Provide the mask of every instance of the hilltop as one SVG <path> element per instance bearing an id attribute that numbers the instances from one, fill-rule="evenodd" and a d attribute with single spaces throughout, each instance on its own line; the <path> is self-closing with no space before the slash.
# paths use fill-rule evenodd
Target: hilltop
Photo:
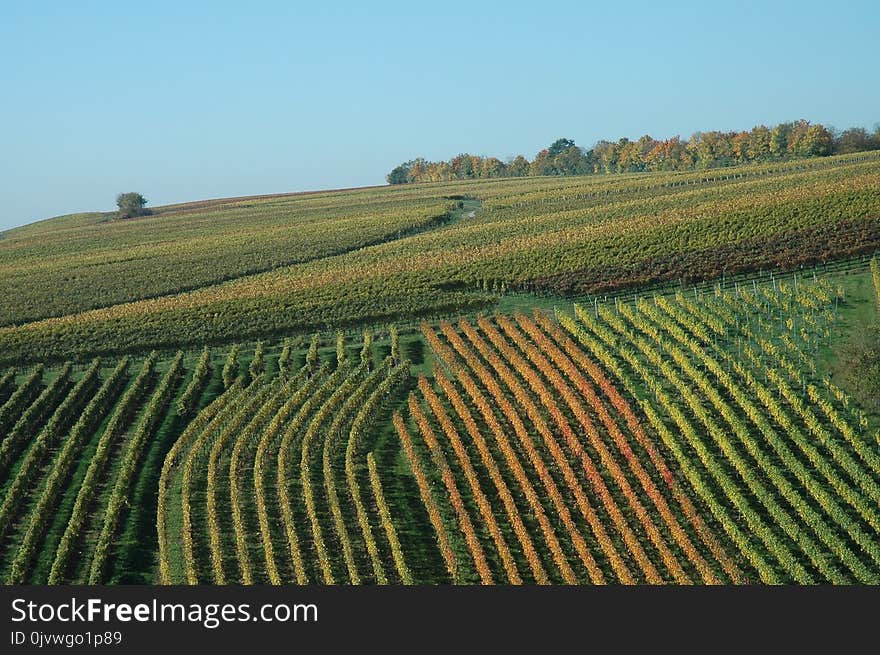
<path id="1" fill-rule="evenodd" d="M 691 283 L 724 275 L 813 264 L 877 251 L 880 240 L 880 154 L 863 153 L 818 159 L 736 167 L 713 171 L 477 180 L 201 201 L 156 208 L 152 216 L 115 221 L 105 214 L 82 214 L 58 218 L 10 231 L 0 243 L 0 292 L 9 300 L 0 311 L 0 358 L 10 362 L 173 346 L 185 343 L 219 343 L 288 333 L 412 320 L 495 305 L 501 295 L 517 291 L 544 295 L 581 296 L 667 282 Z"/>

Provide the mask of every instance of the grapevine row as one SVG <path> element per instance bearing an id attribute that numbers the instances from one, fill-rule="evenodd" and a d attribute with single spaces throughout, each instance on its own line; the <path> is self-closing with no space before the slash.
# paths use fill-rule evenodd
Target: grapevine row
<path id="1" fill-rule="evenodd" d="M 0 537 L 6 534 L 14 515 L 27 493 L 29 485 L 38 474 L 44 458 L 61 438 L 87 400 L 87 398 L 97 384 L 100 371 L 100 360 L 96 359 L 51 416 L 24 457 L 15 477 L 7 489 L 5 498 L 0 509 Z"/>
<path id="2" fill-rule="evenodd" d="M 13 368 L 6 371 L 0 378 L 0 406 L 7 400 L 12 391 L 15 387 L 16 370 Z M 0 421 L 0 427 L 4 424 Z"/>
<path id="3" fill-rule="evenodd" d="M 813 436 L 831 453 L 832 457 L 851 478 L 875 503 L 880 502 L 880 488 L 868 471 L 854 459 L 852 455 L 831 433 L 822 423 L 809 405 L 789 385 L 782 374 L 760 361 L 750 347 L 746 346 L 742 350 L 747 360 L 751 361 L 764 372 L 768 380 L 774 384 L 779 392 L 788 402 Z M 830 468 L 826 460 L 818 455 L 806 439 L 795 439 L 796 443 L 805 451 L 812 464 L 822 470 L 831 483 L 845 497 L 852 498 L 852 493 L 840 491 L 845 488 Z M 880 524 L 869 502 L 855 501 L 855 507 L 877 531 Z M 826 400 L 820 398 L 814 386 L 805 387 L 805 391 L 810 392 L 810 400 L 822 408 L 822 404 L 826 405 L 824 413 L 827 414 L 832 411 Z M 681 304 L 690 314 L 703 320 L 708 320 L 706 313 L 688 300 Z M 780 355 L 771 344 L 761 341 L 761 348 L 776 359 Z M 658 299 L 658 304 L 668 311 L 673 311 L 670 304 L 662 299 Z M 726 359 L 733 361 L 728 355 Z"/>
<path id="4" fill-rule="evenodd" d="M 465 390 L 480 411 L 493 434 L 508 464 L 534 512 L 556 565 L 566 583 L 575 584 L 577 579 L 562 549 L 554 528 L 550 523 L 541 503 L 491 405 L 469 374 L 458 364 L 452 351 L 444 345 L 429 327 L 423 325 L 423 330 L 436 353 L 455 371 Z M 491 393 L 496 404 L 514 425 L 517 436 L 522 443 L 558 514 L 568 518 L 566 527 L 569 531 L 572 526 L 570 514 L 562 501 L 558 488 L 537 453 L 532 442 L 514 408 L 505 398 L 486 370 L 476 360 L 448 323 L 441 326 L 445 335 L 469 357 L 463 357 L 468 365 L 492 386 Z M 594 582 L 601 577 L 601 569 L 593 562 L 588 550 L 582 548 L 591 578 Z"/>
<path id="5" fill-rule="evenodd" d="M 589 358 L 562 330 L 536 309 L 534 321 L 523 315 L 517 315 L 518 323 L 567 375 L 576 382 L 582 380 L 580 372 L 572 366 L 572 358 L 600 388 L 615 409 L 624 419 L 631 433 L 645 452 L 678 503 L 688 521 L 703 542 L 733 581 L 740 582 L 744 580 L 741 572 L 718 541 L 694 506 L 689 497 L 680 487 L 655 444 L 646 434 L 641 422 L 635 415 L 631 407 L 597 364 Z M 691 544 L 686 534 L 681 534 L 673 515 L 671 529 L 682 547 L 708 584 L 719 582 Z M 616 434 L 616 425 L 608 416 L 603 404 L 598 401 L 593 403 L 611 433 Z M 632 453 L 626 440 L 622 440 L 617 444 L 623 453 Z M 592 397 L 588 381 L 584 380 L 583 389 L 586 396 Z M 667 515 L 668 509 L 661 509 L 661 515 Z M 556 346 L 557 342 L 563 350 Z"/>
<path id="6" fill-rule="evenodd" d="M 239 363 L 238 359 L 240 348 L 239 344 L 234 344 L 230 349 L 228 353 L 222 369 L 222 380 L 224 388 L 227 389 L 232 386 L 239 375 Z"/>
<path id="7" fill-rule="evenodd" d="M 584 408 L 562 376 L 562 370 L 598 415 L 617 448 L 624 456 L 630 469 L 636 477 L 645 493 L 657 509 L 678 544 L 708 583 L 717 581 L 703 558 L 696 550 L 647 472 L 643 467 L 592 386 L 576 369 L 570 359 L 545 338 L 539 341 L 540 350 L 526 342 L 521 332 L 505 317 L 498 317 L 498 322 L 502 329 L 537 367 L 563 397 L 585 430 L 604 465 L 621 487 L 667 566 L 679 582 L 690 583 L 689 579 L 663 540 L 646 511 L 630 489 L 623 472 L 609 450 L 598 436 L 597 428 L 586 413 Z M 545 352 L 554 359 L 553 365 L 541 352 Z M 487 331 L 491 338 L 492 332 Z M 499 338 L 498 343 L 503 346 Z"/>
<path id="8" fill-rule="evenodd" d="M 240 384 L 236 384 L 220 395 L 194 418 L 173 445 L 166 456 L 160 475 L 158 488 L 157 523 L 159 558 L 159 583 L 165 585 L 174 583 L 171 571 L 170 552 L 170 543 L 168 538 L 166 514 L 169 506 L 169 490 L 172 480 L 172 472 L 179 459 L 190 446 L 191 442 L 203 431 L 209 429 L 224 419 L 228 411 L 235 406 L 231 403 L 241 391 Z"/>
<path id="9" fill-rule="evenodd" d="M 594 481 L 593 487 L 598 490 L 609 513 L 650 581 L 656 583 L 662 581 L 653 564 L 648 558 L 637 537 L 628 525 L 595 465 L 583 447 L 549 391 L 533 369 L 503 338 L 487 319 L 480 317 L 479 322 L 481 329 L 536 394 L 562 433 L 570 450 L 580 459 L 589 478 Z M 608 471 L 628 502 L 670 572 L 679 583 L 687 584 L 691 581 L 667 545 L 632 488 L 624 473 L 600 437 L 594 424 L 569 386 L 543 357 L 538 356 L 537 360 L 544 365 L 543 371 L 557 391 L 563 397 L 587 435 L 591 445 L 598 453 L 602 465 Z M 535 424 L 549 436 L 549 432 L 542 419 Z M 520 389 L 518 394 L 533 407 L 527 395 Z M 511 380 L 516 381 L 506 368 L 501 368 Z M 536 418 L 541 416 L 533 408 Z M 498 360 L 491 354 L 493 360 Z"/>
<path id="10" fill-rule="evenodd" d="M 634 352 L 625 346 L 619 347 L 614 337 L 592 319 L 591 315 L 576 304 L 575 311 L 582 322 L 598 335 L 598 339 L 587 333 L 569 316 L 559 312 L 558 317 L 563 326 L 621 380 L 628 380 L 628 376 L 606 345 L 615 350 L 648 386 L 661 406 L 678 427 L 680 434 L 696 452 L 700 461 L 717 485 L 745 519 L 752 534 L 764 535 L 769 533 L 769 528 L 755 512 L 716 458 L 707 448 L 689 420 L 664 389 L 657 377 L 639 361 Z M 647 417 L 676 460 L 692 486 L 742 553 L 747 557 L 765 583 L 778 584 L 782 579 L 751 542 L 750 536 L 740 528 L 739 524 L 715 495 L 716 486 L 709 483 L 684 451 L 680 442 L 662 420 L 651 402 L 642 401 L 641 406 Z"/>
<path id="11" fill-rule="evenodd" d="M 97 542 L 89 574 L 89 584 L 99 584 L 105 582 L 107 562 L 122 512 L 127 505 L 129 493 L 146 445 L 154 437 L 165 416 L 183 371 L 183 353 L 179 351 L 171 362 L 167 371 L 160 381 L 145 409 L 143 415 L 128 442 L 109 499 L 102 527 Z"/>
<path id="12" fill-rule="evenodd" d="M 719 355 L 730 363 L 747 385 L 757 396 L 771 416 L 806 456 L 811 466 L 821 473 L 834 490 L 868 522 L 875 531 L 880 531 L 880 521 L 871 503 L 850 487 L 836 472 L 794 423 L 772 393 L 738 362 L 722 351 L 718 351 Z M 788 467 L 813 495 L 830 516 L 876 561 L 880 553 L 874 540 L 861 529 L 839 506 L 837 502 L 811 474 L 807 468 L 790 452 L 785 444 L 774 438 L 769 440 Z M 801 399 L 774 369 L 766 369 L 767 377 L 774 384 L 776 389 L 805 420 L 808 427 L 821 434 L 824 430 Z M 849 458 L 841 458 L 841 452 L 836 458 L 842 459 L 846 469 L 855 480 L 872 479 Z M 662 308 L 680 321 L 688 320 L 666 302 L 659 302 Z M 826 437 L 823 442 L 836 449 L 836 441 Z M 758 416 L 756 421 L 763 422 L 763 416 Z M 767 433 L 767 429 L 762 427 L 762 432 Z"/>
<path id="13" fill-rule="evenodd" d="M 435 436 L 432 428 L 415 397 L 411 395 L 409 399 L 409 406 L 410 414 L 418 425 L 420 434 L 428 447 L 435 465 L 446 488 L 451 503 L 477 571 L 482 584 L 489 585 L 494 582 L 485 554 L 456 483 L 455 479 Z"/>
<path id="14" fill-rule="evenodd" d="M 870 268 L 872 277 L 874 292 L 878 307 L 878 311 L 880 311 L 880 261 L 876 257 L 871 260 Z"/>
<path id="15" fill-rule="evenodd" d="M 291 492 L 291 481 L 301 478 L 293 473 L 293 461 L 296 456 L 295 447 L 300 451 L 300 473 L 304 471 L 303 462 L 306 451 L 305 437 L 310 430 L 317 430 L 320 424 L 312 418 L 313 411 L 317 415 L 345 380 L 346 368 L 341 366 L 325 378 L 320 388 L 303 403 L 293 420 L 288 425 L 284 432 L 278 449 L 276 479 L 276 490 L 287 542 L 289 558 L 298 581 L 302 580 L 301 584 L 308 580 L 300 547 L 293 507 L 294 501 Z M 329 558 L 320 563 L 324 575 L 329 566 Z M 307 506 L 308 519 L 312 521 L 314 509 Z M 305 427 L 306 433 L 300 442 L 298 438 Z"/>
<path id="16" fill-rule="evenodd" d="M 379 513 L 380 521 L 390 545 L 392 554 L 401 582 L 406 585 L 413 585 L 415 582 L 407 564 L 403 552 L 391 514 L 390 509 L 385 499 L 381 481 L 372 451 L 367 456 L 367 464 L 370 483 L 375 503 Z"/>
<path id="17" fill-rule="evenodd" d="M 303 436 L 300 464 L 300 478 L 303 498 L 311 527 L 313 543 L 324 582 L 328 584 L 335 584 L 335 579 L 330 556 L 326 544 L 317 508 L 316 493 L 311 481 L 312 455 L 312 446 L 322 433 L 325 425 L 332 413 L 337 411 L 344 400 L 362 380 L 366 367 L 362 365 L 349 373 L 315 414 Z M 344 362 L 340 362 L 340 368 L 347 368 Z"/>
<path id="18" fill-rule="evenodd" d="M 186 480 L 192 476 L 190 464 L 204 457 L 204 451 L 208 450 L 208 461 L 206 484 L 206 508 L 211 564 L 214 584 L 225 585 L 227 580 L 223 564 L 224 555 L 222 547 L 223 531 L 220 519 L 218 499 L 218 488 L 222 481 L 233 483 L 229 475 L 224 476 L 220 467 L 220 458 L 231 442 L 242 434 L 247 434 L 252 424 L 257 421 L 261 408 L 274 406 L 286 392 L 286 388 L 275 385 L 265 385 L 241 406 L 240 410 L 214 439 L 212 443 L 205 442 L 203 446 L 196 441 L 184 466 L 183 502 L 189 502 L 191 490 Z M 237 560 L 240 567 L 242 560 Z M 184 509 L 187 513 L 192 510 Z M 184 539 L 188 538 L 185 532 Z"/>
<path id="19" fill-rule="evenodd" d="M 211 447 L 218 442 L 224 443 L 246 424 L 253 412 L 267 397 L 270 387 L 259 387 L 255 384 L 250 384 L 233 402 L 233 410 L 225 423 L 218 425 L 216 430 L 204 430 L 193 443 L 182 463 L 181 491 L 182 533 L 185 573 L 188 585 L 199 584 L 199 570 L 195 550 L 196 539 L 193 513 L 194 477 L 204 470 L 204 459 L 210 459 Z M 216 509 L 212 500 L 211 490 L 217 483 L 217 466 L 211 467 L 209 463 L 207 474 L 206 499 L 208 504 L 207 517 L 207 529 L 209 538 L 211 570 L 216 584 L 225 584 L 225 574 L 222 567 L 222 554 L 220 550 L 220 529 Z M 199 470 L 195 471 L 198 463 Z"/>
<path id="20" fill-rule="evenodd" d="M 42 380 L 43 369 L 40 365 L 4 405 L 4 409 L 10 408 L 9 417 L 20 415 L 7 433 L 0 445 L 0 471 L 5 471 L 33 433 L 42 423 L 68 390 L 72 365 L 66 364 L 60 371 L 55 380 L 47 386 L 31 404 L 24 408 L 36 392 Z"/>
<path id="21" fill-rule="evenodd" d="M 243 583 L 249 585 L 254 583 L 253 566 L 247 542 L 247 528 L 245 524 L 244 501 L 246 495 L 244 487 L 246 479 L 246 467 L 241 464 L 247 448 L 252 450 L 257 437 L 265 430 L 267 425 L 279 412 L 305 378 L 305 368 L 298 375 L 287 381 L 273 401 L 264 405 L 242 433 L 236 437 L 230 458 L 229 469 L 230 501 L 232 513 L 232 521 L 235 534 L 236 551 Z"/>
<path id="22" fill-rule="evenodd" d="M 454 425 L 425 377 L 420 377 L 418 385 L 424 399 L 438 420 L 457 458 L 457 464 L 463 471 L 479 510 L 481 519 L 486 525 L 501 559 L 509 584 L 521 584 L 522 580 L 514 558 L 499 527 L 489 502 L 481 487 L 475 470 Z M 515 508 L 511 515 L 511 519 L 520 518 Z M 521 521 L 515 524 L 515 529 L 519 535 Z M 498 488 L 503 489 L 509 494 L 502 480 Z M 525 535 L 530 545 L 530 539 L 523 527 L 521 533 Z M 438 377 L 443 373 L 436 372 Z"/>
<path id="23" fill-rule="evenodd" d="M 188 416 L 193 414 L 196 408 L 201 396 L 209 381 L 212 371 L 210 360 L 210 352 L 207 345 L 203 350 L 199 358 L 193 371 L 191 380 L 177 402 L 177 413 L 182 416 Z"/>
<path id="24" fill-rule="evenodd" d="M 267 576 L 271 584 L 279 585 L 283 582 L 277 565 L 273 540 L 269 522 L 268 502 L 272 495 L 267 493 L 266 484 L 267 474 L 265 470 L 269 459 L 269 452 L 288 419 L 295 413 L 299 414 L 306 399 L 312 395 L 318 385 L 326 376 L 329 366 L 325 367 L 313 374 L 281 408 L 262 433 L 257 445 L 253 470 L 254 496 Z M 298 540 L 294 531 L 294 541 L 289 545 L 298 564 L 295 568 L 296 582 L 303 585 L 307 581 L 299 552 Z M 303 376 L 309 369 L 307 364 L 303 369 Z"/>
<path id="25" fill-rule="evenodd" d="M 35 505 L 30 511 L 30 517 L 12 564 L 8 579 L 8 584 L 21 584 L 25 582 L 33 556 L 46 529 L 53 516 L 52 508 L 63 491 L 75 463 L 75 459 L 86 441 L 94 432 L 126 382 L 129 358 L 123 357 L 83 410 L 55 458 L 41 493 Z"/>
<path id="26" fill-rule="evenodd" d="M 451 544 L 448 533 L 440 512 L 429 481 L 425 474 L 419 457 L 414 448 L 412 438 L 402 416 L 399 412 L 394 412 L 393 417 L 393 422 L 403 448 L 404 453 L 419 489 L 420 495 L 435 533 L 439 549 L 453 583 L 458 583 L 460 579 L 457 559 Z"/>
<path id="27" fill-rule="evenodd" d="M 152 378 L 157 355 L 153 353 L 144 360 L 141 370 L 134 381 L 118 403 L 113 414 L 105 427 L 76 498 L 73 510 L 55 555 L 48 581 L 50 585 L 62 584 L 73 549 L 80 538 L 82 528 L 89 519 L 89 510 L 97 493 L 100 480 L 110 457 L 112 447 L 131 419 Z"/>
<path id="28" fill-rule="evenodd" d="M 381 584 L 387 583 L 387 578 L 384 572 L 376 543 L 368 517 L 366 508 L 356 476 L 355 463 L 357 455 L 362 447 L 367 428 L 379 410 L 382 403 L 409 375 L 409 363 L 406 362 L 390 370 L 386 369 L 394 363 L 390 356 L 377 371 L 383 373 L 384 377 L 361 405 L 351 424 L 345 451 L 345 471 L 348 487 L 355 509 L 358 521 L 372 564 L 377 581 Z M 392 554 L 400 575 L 401 562 L 406 569 L 401 553 L 395 556 L 392 543 L 392 549 Z M 370 362 L 370 357 L 362 356 L 361 362 Z"/>
<path id="29" fill-rule="evenodd" d="M 766 456 L 748 430 L 731 411 L 728 405 L 722 405 L 715 388 L 703 374 L 694 370 L 685 356 L 677 347 L 667 343 L 666 349 L 713 402 L 731 426 L 748 451 L 766 473 L 772 483 L 803 520 L 827 547 L 831 549 L 859 580 L 866 583 L 872 576 L 834 532 L 823 518 L 816 513 L 776 466 Z M 822 493 L 822 489 L 771 427 L 764 415 L 745 395 L 731 377 L 708 352 L 703 350 L 678 327 L 666 321 L 651 307 L 644 305 L 642 309 L 677 340 L 696 353 L 707 368 L 722 384 L 771 445 L 781 460 L 831 517 L 840 524 L 842 517 L 841 510 L 829 495 Z M 820 550 L 802 533 L 799 543 L 811 557 L 820 572 L 833 582 L 842 583 L 847 579 L 822 556 Z M 632 320 L 633 316 L 627 310 L 626 315 Z M 762 390 L 767 397 L 766 389 L 759 389 L 759 397 Z"/>
<path id="30" fill-rule="evenodd" d="M 322 468 L 324 487 L 337 536 L 342 546 L 343 556 L 351 584 L 361 584 L 361 578 L 354 555 L 354 544 L 344 519 L 332 465 L 332 455 L 338 449 L 344 427 L 357 409 L 368 395 L 383 373 L 383 369 L 378 369 L 368 375 L 344 401 L 334 417 L 328 429 L 322 445 Z M 388 584 L 372 535 L 368 529 L 365 541 L 376 579 L 379 584 Z"/>
<path id="31" fill-rule="evenodd" d="M 801 530 L 798 524 L 779 503 L 776 498 L 759 478 L 750 464 L 737 450 L 733 441 L 685 380 L 660 352 L 641 337 L 630 335 L 638 350 L 655 366 L 662 365 L 661 370 L 669 382 L 680 392 L 688 407 L 706 428 L 714 443 L 719 446 L 726 459 L 733 467 L 748 489 L 758 500 L 778 526 L 818 565 L 821 551 L 812 539 Z M 730 426 L 740 439 L 748 439 L 749 435 L 744 433 L 744 428 L 710 383 L 673 347 L 667 347 L 667 351 L 687 376 L 695 381 L 702 392 Z M 760 533 L 771 551 L 797 582 L 804 584 L 812 584 L 816 581 L 801 563 L 788 544 L 784 543 L 773 531 L 768 528 Z M 600 314 L 621 334 L 627 334 L 623 321 L 614 316 L 605 308 L 600 308 Z M 629 313 L 628 309 L 621 306 L 621 313 Z M 645 327 L 643 323 L 638 323 L 637 328 Z"/>
<path id="32" fill-rule="evenodd" d="M 503 382 L 512 392 L 519 405 L 525 409 L 528 417 L 542 438 L 553 459 L 555 466 L 562 471 L 567 487 L 574 495 L 578 509 L 594 530 L 598 522 L 596 513 L 590 503 L 565 454 L 533 401 L 511 371 L 467 322 L 462 320 L 459 326 L 482 357 L 487 360 Z M 530 382 L 565 438 L 565 443 L 582 466 L 593 489 L 598 493 L 607 512 L 648 580 L 658 584 L 661 578 L 629 526 L 598 471 L 557 406 L 548 399 L 548 393 L 539 380 L 532 378 Z M 596 563 L 561 497 L 548 482 L 553 482 L 548 470 L 536 451 L 521 419 L 517 415 L 512 421 L 514 429 L 536 469 L 557 506 L 557 510 L 577 552 L 588 571 L 595 570 Z M 496 400 L 503 397 L 501 389 L 484 368 L 478 364 L 477 375 Z M 467 358 L 472 367 L 477 361 L 452 331 L 448 330 L 446 334 L 462 356 Z M 604 532 L 596 537 L 604 539 Z"/>
<path id="33" fill-rule="evenodd" d="M 535 581 L 541 585 L 549 584 L 550 580 L 530 535 L 523 521 L 520 511 L 516 505 L 511 491 L 502 475 L 498 464 L 485 438 L 481 433 L 469 408 L 450 379 L 445 376 L 439 369 L 435 369 L 434 376 L 458 416 L 464 424 L 469 436 L 477 448 L 482 463 L 488 473 L 505 508 L 505 512 L 524 553 Z M 435 401 L 429 394 L 426 399 L 439 416 L 442 410 L 439 400 Z M 455 450 L 464 453 L 463 447 L 454 444 Z"/>
<path id="34" fill-rule="evenodd" d="M 42 381 L 44 369 L 43 365 L 39 364 L 23 383 L 14 391 L 0 408 L 0 433 L 7 434 L 14 424 L 14 420 L 22 413 L 27 405 L 35 396 Z M 4 386 L 14 380 L 14 371 L 10 371 L 4 378 Z"/>

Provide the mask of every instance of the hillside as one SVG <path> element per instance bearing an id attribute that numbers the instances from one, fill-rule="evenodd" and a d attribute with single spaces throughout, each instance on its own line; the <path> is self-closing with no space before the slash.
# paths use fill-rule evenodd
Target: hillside
<path id="1" fill-rule="evenodd" d="M 287 196 L 162 208 L 153 216 L 116 222 L 95 214 L 63 218 L 8 232 L 0 242 L 0 291 L 7 298 L 0 315 L 0 362 L 64 359 L 70 353 L 95 354 L 248 338 L 399 321 L 491 306 L 501 289 L 583 295 L 660 282 L 692 282 L 727 274 L 810 264 L 877 251 L 880 243 L 880 157 L 874 152 L 815 160 L 725 169 L 719 172 L 635 174 L 562 178 L 546 177 L 431 184 Z M 458 210 L 459 198 L 471 198 L 467 211 Z"/>
<path id="2" fill-rule="evenodd" d="M 473 180 L 202 201 L 155 208 L 151 216 L 116 221 L 110 214 L 77 214 L 44 221 L 0 234 L 0 375 L 0 578 L 11 583 L 282 584 L 878 584 L 880 574 L 880 425 L 868 342 L 880 319 L 880 154 L 864 153 L 711 171 Z M 841 372 L 844 355 L 864 368 Z"/>

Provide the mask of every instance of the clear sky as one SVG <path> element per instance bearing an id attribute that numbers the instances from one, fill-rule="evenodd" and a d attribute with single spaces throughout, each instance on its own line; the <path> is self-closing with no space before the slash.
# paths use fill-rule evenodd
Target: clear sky
<path id="1" fill-rule="evenodd" d="M 27 0 L 3 2 L 0 14 L 0 229 L 63 213 L 113 209 L 116 193 L 132 190 L 143 193 L 153 205 L 214 197 L 379 184 L 393 165 L 416 156 L 444 160 L 460 152 L 506 157 L 522 153 L 529 157 L 562 135 L 588 147 L 600 138 L 688 135 L 699 129 L 743 129 L 802 117 L 836 127 L 872 126 L 880 120 L 877 35 L 880 5 L 876 0 L 832 2 L 796 1 L 601 2 L 361 1 L 108 2 Z"/>

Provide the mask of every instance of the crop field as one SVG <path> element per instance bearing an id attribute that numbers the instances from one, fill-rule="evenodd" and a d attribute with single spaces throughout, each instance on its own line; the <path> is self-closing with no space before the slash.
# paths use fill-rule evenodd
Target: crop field
<path id="1" fill-rule="evenodd" d="M 880 156 L 861 154 L 696 172 L 475 180 L 209 201 L 157 208 L 152 215 L 122 221 L 103 214 L 66 215 L 0 234 L 0 500 L 0 580 L 15 584 L 880 584 L 880 418 L 863 389 L 834 366 L 860 335 L 880 329 Z"/>
<path id="2" fill-rule="evenodd" d="M 64 218 L 46 235 L 54 221 L 9 231 L 0 238 L 0 288 L 5 298 L 0 330 L 0 363 L 13 364 L 122 353 L 256 339 L 467 313 L 494 305 L 500 293 L 519 290 L 544 295 L 601 293 L 663 282 L 691 282 L 731 274 L 820 263 L 880 251 L 880 154 L 863 153 L 810 161 L 725 169 L 721 171 L 470 181 L 253 200 L 167 211 L 130 221 L 108 221 L 106 216 Z"/>
<path id="3" fill-rule="evenodd" d="M 101 361 L 7 373 L 0 381 L 3 394 L 2 572 L 9 582 L 314 583 L 800 583 L 872 583 L 878 581 L 880 462 L 873 422 L 817 366 L 817 353 L 833 341 L 846 290 L 823 277 L 805 276 L 766 283 L 567 306 L 555 312 L 497 314 L 422 324 L 419 334 L 352 340 L 284 340 L 280 343 Z"/>

